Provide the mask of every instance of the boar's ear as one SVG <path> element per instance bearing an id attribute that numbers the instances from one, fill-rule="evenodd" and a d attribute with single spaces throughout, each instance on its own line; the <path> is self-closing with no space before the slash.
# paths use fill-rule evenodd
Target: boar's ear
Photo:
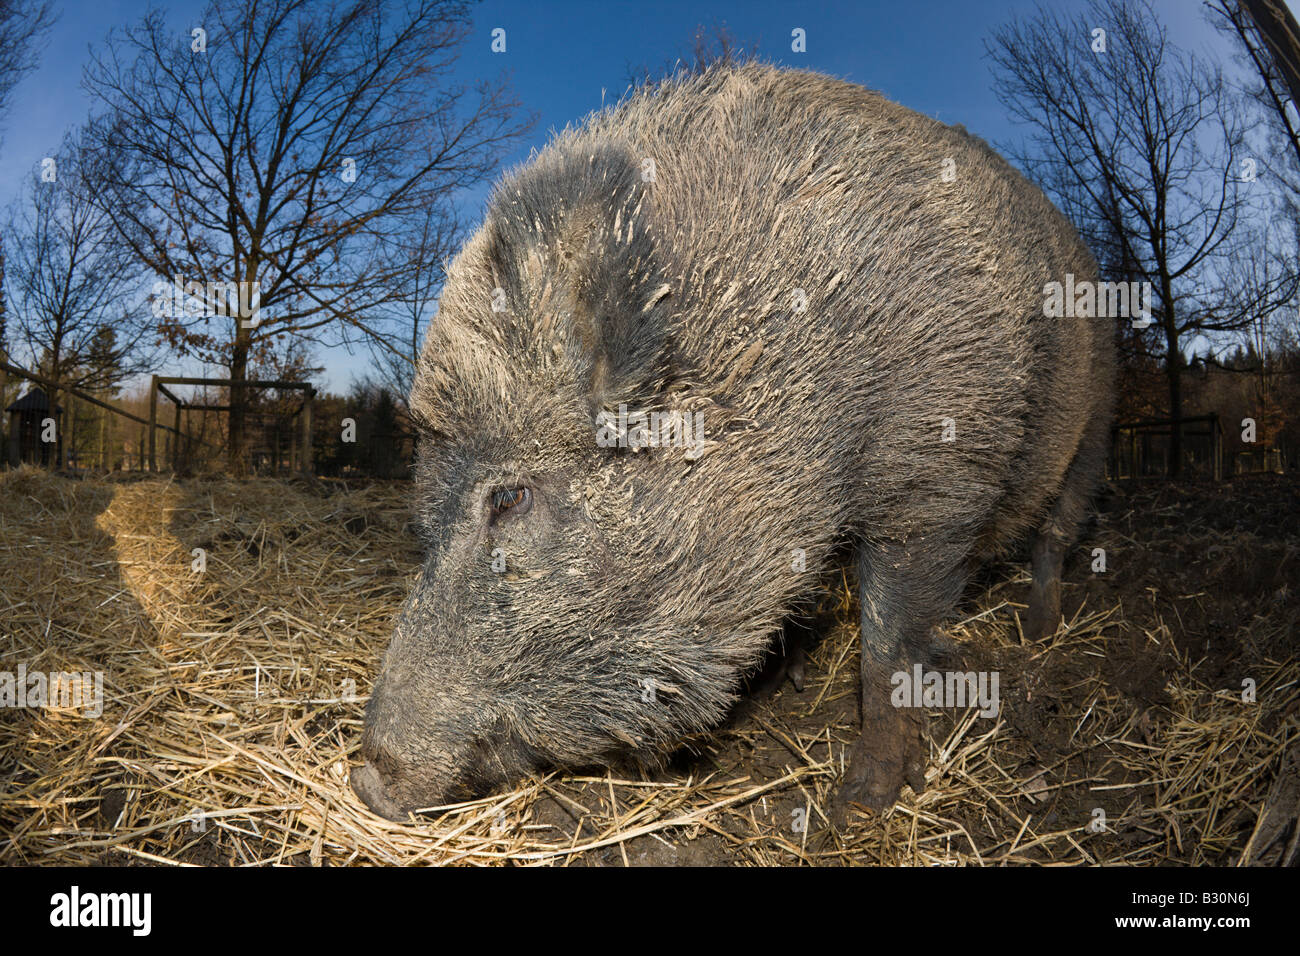
<path id="1" fill-rule="evenodd" d="M 663 273 L 650 220 L 653 183 L 643 179 L 638 162 L 624 148 L 606 147 L 598 150 L 544 155 L 508 186 L 495 205 L 497 214 L 489 246 L 494 272 L 500 269 L 504 288 L 523 291 L 521 306 L 531 318 L 533 335 L 558 341 L 573 365 L 579 386 L 596 410 L 623 402 L 650 402 L 669 378 L 669 327 L 673 289 Z"/>

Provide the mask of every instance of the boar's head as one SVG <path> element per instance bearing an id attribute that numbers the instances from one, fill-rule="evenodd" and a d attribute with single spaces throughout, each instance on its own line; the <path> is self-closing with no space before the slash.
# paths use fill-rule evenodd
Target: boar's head
<path id="1" fill-rule="evenodd" d="M 438 313 L 424 346 L 410 400 L 421 435 L 416 464 L 417 519 L 428 547 L 422 568 L 399 617 L 366 713 L 361 766 L 352 775 L 353 788 L 374 811 L 398 820 L 408 811 L 483 795 L 538 768 L 603 763 L 620 751 L 652 752 L 664 742 L 718 719 L 770 635 L 776 600 L 752 592 L 783 556 L 756 567 L 758 518 L 726 519 L 742 478 L 734 469 L 709 471 L 710 454 L 692 461 L 697 448 L 608 448 L 618 424 L 598 427 L 601 411 L 661 409 L 694 401 L 669 345 L 674 293 L 656 252 L 648 191 L 636 159 L 612 147 L 571 157 L 546 153 L 495 192 L 486 222 L 450 266 Z"/>

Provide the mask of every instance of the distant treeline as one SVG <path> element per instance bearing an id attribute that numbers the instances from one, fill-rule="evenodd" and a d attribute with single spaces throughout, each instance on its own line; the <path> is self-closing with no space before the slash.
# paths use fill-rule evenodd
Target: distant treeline
<path id="1" fill-rule="evenodd" d="M 1287 471 L 1300 469 L 1300 344 L 1283 344 L 1267 349 L 1263 355 L 1249 342 L 1218 360 L 1202 356 L 1193 360 L 1184 372 L 1184 416 L 1217 414 L 1224 434 L 1224 451 L 1228 456 L 1244 452 L 1278 452 Z M 1121 349 L 1117 422 L 1128 422 L 1169 417 L 1164 359 Z M 1251 443 L 1243 442 L 1244 424 L 1248 419 L 1254 425 Z"/>
<path id="2" fill-rule="evenodd" d="M 414 449 L 413 434 L 404 409 L 386 387 L 365 384 L 354 387 L 346 396 L 318 393 L 314 405 L 312 429 L 315 473 L 327 477 L 365 477 L 385 479 L 410 477 Z"/>

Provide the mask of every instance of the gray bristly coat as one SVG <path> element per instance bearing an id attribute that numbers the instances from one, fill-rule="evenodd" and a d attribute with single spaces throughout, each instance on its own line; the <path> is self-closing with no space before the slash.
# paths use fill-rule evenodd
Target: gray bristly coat
<path id="1" fill-rule="evenodd" d="M 820 75 L 753 64 L 672 79 L 565 131 L 496 189 L 484 222 L 454 260 L 421 357 L 410 405 L 422 432 L 416 480 L 418 516 L 429 542 L 425 565 L 400 616 L 368 709 L 355 790 L 374 810 L 389 816 L 497 789 L 540 767 L 604 763 L 627 751 L 647 756 L 718 721 L 792 609 L 806 597 L 838 547 L 855 549 L 862 606 L 863 728 L 840 792 L 845 800 L 885 806 L 906 778 L 919 788 L 914 715 L 889 706 L 889 675 L 917 657 L 930 629 L 955 607 L 970 567 L 1031 535 L 1035 581 L 1027 631 L 1049 634 L 1059 622 L 1059 571 L 1103 466 L 1113 391 L 1112 320 L 1044 318 L 1045 283 L 1096 280 L 1096 264 L 1072 227 L 1044 196 L 979 139 L 894 104 L 874 92 Z M 679 426 L 650 434 L 637 428 L 637 411 Z"/>

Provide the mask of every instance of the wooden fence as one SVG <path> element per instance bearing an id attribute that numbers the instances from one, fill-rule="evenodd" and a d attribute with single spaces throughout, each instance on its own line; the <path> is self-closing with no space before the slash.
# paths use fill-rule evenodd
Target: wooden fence
<path id="1" fill-rule="evenodd" d="M 171 471 L 180 471 L 191 462 L 194 450 L 201 444 L 219 454 L 224 447 L 182 430 L 182 410 L 229 412 L 231 406 L 184 400 L 167 386 L 190 385 L 232 388 L 231 380 L 157 375 L 151 376 L 148 418 L 136 415 L 79 389 L 57 384 L 48 378 L 0 360 L 0 371 L 42 387 L 50 398 L 49 416 L 55 417 L 56 467 L 68 467 L 72 464 L 70 443 L 64 440 L 65 426 L 58 422 L 59 413 L 55 404 L 61 396 L 67 396 L 70 407 L 73 400 L 88 403 L 141 426 L 137 461 L 141 470 L 158 471 L 158 435 L 161 430 L 167 440 L 163 452 Z M 281 381 L 250 381 L 244 383 L 244 388 L 294 390 L 302 392 L 303 401 L 289 418 L 298 420 L 299 426 L 290 432 L 289 470 L 310 474 L 313 469 L 312 440 L 312 406 L 316 390 L 309 383 Z M 9 442 L 2 458 L 16 467 L 22 456 L 18 441 L 22 431 L 19 411 L 11 414 Z M 160 422 L 158 404 L 160 395 L 172 402 L 174 413 L 172 425 Z M 110 462 L 100 461 L 101 467 L 112 467 Z M 69 407 L 68 421 L 73 418 Z"/>

